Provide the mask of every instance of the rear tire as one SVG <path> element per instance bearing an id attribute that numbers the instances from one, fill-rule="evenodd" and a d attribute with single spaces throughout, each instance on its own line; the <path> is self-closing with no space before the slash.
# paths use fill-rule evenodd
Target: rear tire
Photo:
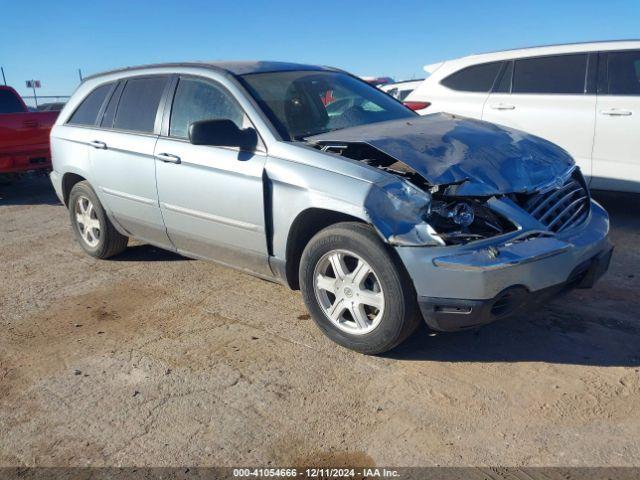
<path id="1" fill-rule="evenodd" d="M 71 223 L 76 237 L 82 248 L 90 255 L 97 258 L 105 259 L 118 254 L 125 250 L 129 239 L 117 231 L 107 216 L 97 196 L 87 181 L 82 181 L 75 184 L 70 192 L 68 204 Z"/>
<path id="2" fill-rule="evenodd" d="M 327 337 L 342 346 L 366 354 L 379 354 L 392 349 L 403 341 L 420 325 L 421 317 L 412 283 L 402 264 L 392 253 L 370 226 L 355 222 L 343 222 L 323 229 L 310 240 L 302 255 L 299 272 L 300 284 L 304 301 L 315 322 Z"/>

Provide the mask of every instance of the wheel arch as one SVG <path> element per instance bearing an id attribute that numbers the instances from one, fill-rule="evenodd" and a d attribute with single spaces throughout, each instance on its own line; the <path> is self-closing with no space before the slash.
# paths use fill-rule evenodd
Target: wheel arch
<path id="1" fill-rule="evenodd" d="M 70 193 L 73 187 L 78 183 L 82 181 L 87 181 L 86 177 L 74 172 L 67 172 L 63 174 L 62 181 L 62 190 L 63 198 L 65 206 L 68 206 L 68 202 Z"/>
<path id="2" fill-rule="evenodd" d="M 331 225 L 347 221 L 362 223 L 367 224 L 363 219 L 347 214 L 333 210 L 313 207 L 304 210 L 298 214 L 294 220 L 288 233 L 286 245 L 286 260 L 285 269 L 286 281 L 289 287 L 295 290 L 299 290 L 299 283 L 298 272 L 301 256 L 304 249 L 309 242 L 317 233 Z"/>

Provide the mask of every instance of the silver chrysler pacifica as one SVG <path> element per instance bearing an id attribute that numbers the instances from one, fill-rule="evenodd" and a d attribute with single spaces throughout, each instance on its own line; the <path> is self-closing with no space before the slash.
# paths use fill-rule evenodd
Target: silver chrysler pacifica
<path id="1" fill-rule="evenodd" d="M 305 302 L 319 328 L 338 344 L 370 355 L 386 351 L 403 341 L 423 321 L 434 331 L 452 331 L 475 327 L 517 313 L 570 288 L 589 288 L 607 270 L 612 250 L 607 213 L 591 197 L 580 170 L 566 152 L 552 143 L 516 130 L 449 114 L 417 115 L 391 97 L 346 72 L 331 68 L 276 62 L 229 62 L 168 64 L 121 69 L 87 78 L 63 109 L 51 133 L 53 165 L 51 180 L 60 199 L 69 209 L 71 225 L 82 248 L 93 257 L 106 258 L 123 252 L 130 236 L 189 257 L 210 259 L 301 290 Z"/>

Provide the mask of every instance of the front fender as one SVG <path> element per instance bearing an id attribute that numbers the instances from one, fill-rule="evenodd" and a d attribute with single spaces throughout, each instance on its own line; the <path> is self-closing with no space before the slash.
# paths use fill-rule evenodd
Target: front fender
<path id="1" fill-rule="evenodd" d="M 294 221 L 303 211 L 314 208 L 332 211 L 358 219 L 373 226 L 384 242 L 393 245 L 437 245 L 439 239 L 433 236 L 433 230 L 422 218 L 425 210 L 428 206 L 429 197 L 422 192 L 405 192 L 406 184 L 395 178 L 384 184 L 380 184 L 307 165 L 271 157 L 267 164 L 265 172 L 265 199 L 267 231 L 271 231 L 270 244 L 271 255 L 283 261 L 286 257 L 288 235 Z"/>
<path id="2" fill-rule="evenodd" d="M 315 208 L 338 212 L 370 223 L 362 201 L 371 187 L 372 183 L 315 167 L 278 158 L 270 157 L 267 163 L 265 173 L 265 202 L 267 231 L 270 231 L 271 255 L 279 259 L 285 260 L 288 235 L 294 221 L 304 211 Z"/>

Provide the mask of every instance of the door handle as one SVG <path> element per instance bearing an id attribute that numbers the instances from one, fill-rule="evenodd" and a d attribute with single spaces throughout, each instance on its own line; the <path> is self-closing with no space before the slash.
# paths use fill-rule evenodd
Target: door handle
<path id="1" fill-rule="evenodd" d="M 180 164 L 181 162 L 180 157 L 177 156 L 172 154 L 166 153 L 160 153 L 156 155 L 156 159 L 160 160 L 166 163 L 171 163 Z"/>
<path id="2" fill-rule="evenodd" d="M 515 105 L 500 103 L 496 104 L 494 104 L 490 105 L 491 108 L 497 110 L 513 110 L 516 108 Z"/>
<path id="3" fill-rule="evenodd" d="M 107 146 L 105 142 L 95 140 L 89 142 L 89 145 L 97 149 L 107 149 Z"/>
<path id="4" fill-rule="evenodd" d="M 601 111 L 601 114 L 611 116 L 631 116 L 632 112 L 628 110 L 612 108 L 613 109 L 605 110 Z"/>
<path id="5" fill-rule="evenodd" d="M 36 120 L 26 120 L 23 122 L 23 126 L 29 128 L 34 128 L 39 127 L 39 122 Z"/>

